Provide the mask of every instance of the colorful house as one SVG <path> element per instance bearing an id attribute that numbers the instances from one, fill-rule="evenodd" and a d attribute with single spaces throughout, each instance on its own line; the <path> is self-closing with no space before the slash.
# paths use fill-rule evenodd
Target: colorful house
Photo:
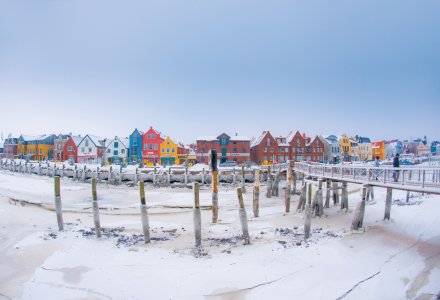
<path id="1" fill-rule="evenodd" d="M 128 152 L 129 139 L 116 136 L 114 136 L 116 137 L 108 142 L 107 142 L 104 156 L 106 161 L 113 164 L 121 164 L 127 162 Z"/>
<path id="2" fill-rule="evenodd" d="M 332 163 L 336 163 L 339 162 L 341 153 L 340 148 L 340 144 L 336 135 L 327 135 L 323 138 L 328 142 L 327 149 L 325 149 L 325 153 L 326 152 L 328 156 L 328 160 L 324 159 L 324 160 Z M 325 147 L 326 148 L 326 146 L 324 143 Z"/>
<path id="3" fill-rule="evenodd" d="M 178 151 L 178 145 L 172 141 L 170 137 L 167 137 L 160 145 L 159 147 L 160 151 L 160 164 L 166 166 L 174 165 L 178 165 L 179 164 Z"/>
<path id="4" fill-rule="evenodd" d="M 377 157 L 379 157 L 379 160 L 385 160 L 386 158 L 386 146 L 384 141 L 380 141 L 376 142 L 373 142 L 372 145 L 372 155 L 373 159 Z"/>
<path id="5" fill-rule="evenodd" d="M 17 155 L 18 151 L 18 138 L 16 138 L 8 137 L 4 142 L 3 157 L 6 158 L 10 159 L 15 158 L 19 155 Z"/>
<path id="6" fill-rule="evenodd" d="M 358 144 L 359 150 L 359 159 L 363 161 L 370 160 L 372 160 L 372 146 L 370 138 L 366 137 L 356 136 L 356 140 Z"/>
<path id="7" fill-rule="evenodd" d="M 83 137 L 79 136 L 69 136 L 69 137 L 64 145 L 63 154 L 63 161 L 69 161 L 72 163 L 78 163 L 78 146 L 83 139 Z"/>
<path id="8" fill-rule="evenodd" d="M 105 145 L 106 139 L 97 136 L 91 135 L 86 135 L 81 141 L 78 145 L 78 152 L 77 157 L 79 163 L 88 163 L 92 164 L 101 163 L 104 153 L 105 149 Z"/>
<path id="9" fill-rule="evenodd" d="M 33 160 L 53 160 L 53 153 L 54 141 L 57 136 L 53 134 L 51 135 L 29 136 L 21 135 L 18 141 L 17 150 L 17 154 L 18 158 Z"/>
<path id="10" fill-rule="evenodd" d="M 143 141 L 142 143 L 143 135 L 144 133 L 140 131 L 136 128 L 131 135 L 129 137 L 129 149 L 128 158 L 126 158 L 130 161 L 138 162 L 142 160 L 142 147 Z"/>
<path id="11" fill-rule="evenodd" d="M 346 133 L 339 139 L 341 154 L 343 161 L 351 161 L 352 155 L 351 142 Z"/>
<path id="12" fill-rule="evenodd" d="M 144 161 L 144 164 L 149 165 L 153 165 L 160 162 L 160 145 L 164 140 L 160 135 L 160 133 L 151 127 L 148 131 L 143 134 L 142 139 L 142 157 Z"/>

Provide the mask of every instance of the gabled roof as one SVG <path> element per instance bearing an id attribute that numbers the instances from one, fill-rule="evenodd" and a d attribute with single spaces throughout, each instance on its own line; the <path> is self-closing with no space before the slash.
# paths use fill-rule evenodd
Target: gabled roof
<path id="1" fill-rule="evenodd" d="M 79 145 L 83 138 L 84 137 L 78 136 L 70 136 L 77 147 Z"/>
<path id="2" fill-rule="evenodd" d="M 292 130 L 289 134 L 286 139 L 286 142 L 290 144 L 292 141 L 295 135 L 298 134 L 302 137 L 301 133 L 298 130 L 294 133 Z"/>
<path id="3" fill-rule="evenodd" d="M 131 136 L 132 135 L 136 132 L 138 132 L 138 134 L 143 135 L 144 133 L 145 132 L 138 130 L 136 127 L 135 130 L 129 135 Z"/>
<path id="4" fill-rule="evenodd" d="M 251 146 L 252 147 L 258 146 L 263 140 L 266 135 L 271 133 L 268 131 L 263 131 L 261 135 L 255 140 Z"/>
<path id="5" fill-rule="evenodd" d="M 84 137 L 79 144 L 80 144 L 88 137 L 96 147 L 105 147 L 105 143 L 106 139 L 103 138 L 98 136 L 86 134 Z"/>
<path id="6" fill-rule="evenodd" d="M 129 139 L 127 138 L 116 136 L 116 137 L 110 140 L 109 139 L 107 140 L 106 141 L 105 147 L 107 148 L 116 140 L 117 140 L 126 148 L 128 148 L 129 143 Z"/>

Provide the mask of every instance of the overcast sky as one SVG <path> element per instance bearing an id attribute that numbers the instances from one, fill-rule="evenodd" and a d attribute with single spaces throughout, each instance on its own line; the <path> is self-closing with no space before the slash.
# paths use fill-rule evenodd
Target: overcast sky
<path id="1" fill-rule="evenodd" d="M 212 1 L 160 0 L 156 1 L 68 0 L 12 1 L 0 0 L 0 129 L 4 134 L 87 133 L 110 137 L 115 135 L 128 136 L 136 127 L 144 131 L 151 125 L 178 141 L 192 142 L 200 135 L 215 135 L 223 133 L 258 136 L 262 130 L 269 130 L 275 135 L 287 135 L 289 131 L 298 129 L 311 135 L 322 133 L 369 135 L 373 140 L 427 136 L 429 140 L 440 137 L 440 4 L 439 0 L 425 1 L 389 0 L 347 1 L 309 0 L 303 1 L 251 0 Z"/>

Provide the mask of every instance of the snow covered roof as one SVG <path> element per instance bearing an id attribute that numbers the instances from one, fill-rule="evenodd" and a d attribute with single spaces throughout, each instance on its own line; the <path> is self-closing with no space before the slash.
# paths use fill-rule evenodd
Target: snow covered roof
<path id="1" fill-rule="evenodd" d="M 217 140 L 217 137 L 213 136 L 200 136 L 195 140 L 200 141 L 213 141 Z"/>
<path id="2" fill-rule="evenodd" d="M 128 138 L 116 136 L 116 137 L 110 140 L 111 139 L 106 140 L 106 142 L 105 147 L 108 148 L 116 139 L 126 148 L 128 148 L 129 144 L 129 140 Z"/>
<path id="3" fill-rule="evenodd" d="M 79 145 L 83 138 L 84 137 L 78 136 L 71 136 L 71 137 L 77 147 Z"/>
<path id="4" fill-rule="evenodd" d="M 79 144 L 81 144 L 87 137 L 96 145 L 94 146 L 101 147 L 105 147 L 105 143 L 106 139 L 98 136 L 87 134 L 81 141 Z"/>
<path id="5" fill-rule="evenodd" d="M 256 139 L 255 140 L 251 146 L 252 147 L 259 145 L 263 140 L 267 133 L 269 133 L 269 131 L 263 131 L 261 135 Z"/>
<path id="6" fill-rule="evenodd" d="M 246 136 L 231 136 L 230 140 L 233 141 L 250 141 L 250 138 Z"/>

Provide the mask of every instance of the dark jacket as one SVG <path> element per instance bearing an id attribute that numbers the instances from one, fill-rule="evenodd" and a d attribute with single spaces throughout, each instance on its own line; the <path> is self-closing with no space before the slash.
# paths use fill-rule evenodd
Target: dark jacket
<path id="1" fill-rule="evenodd" d="M 393 160 L 393 167 L 398 168 L 400 167 L 399 157 L 395 156 Z"/>

